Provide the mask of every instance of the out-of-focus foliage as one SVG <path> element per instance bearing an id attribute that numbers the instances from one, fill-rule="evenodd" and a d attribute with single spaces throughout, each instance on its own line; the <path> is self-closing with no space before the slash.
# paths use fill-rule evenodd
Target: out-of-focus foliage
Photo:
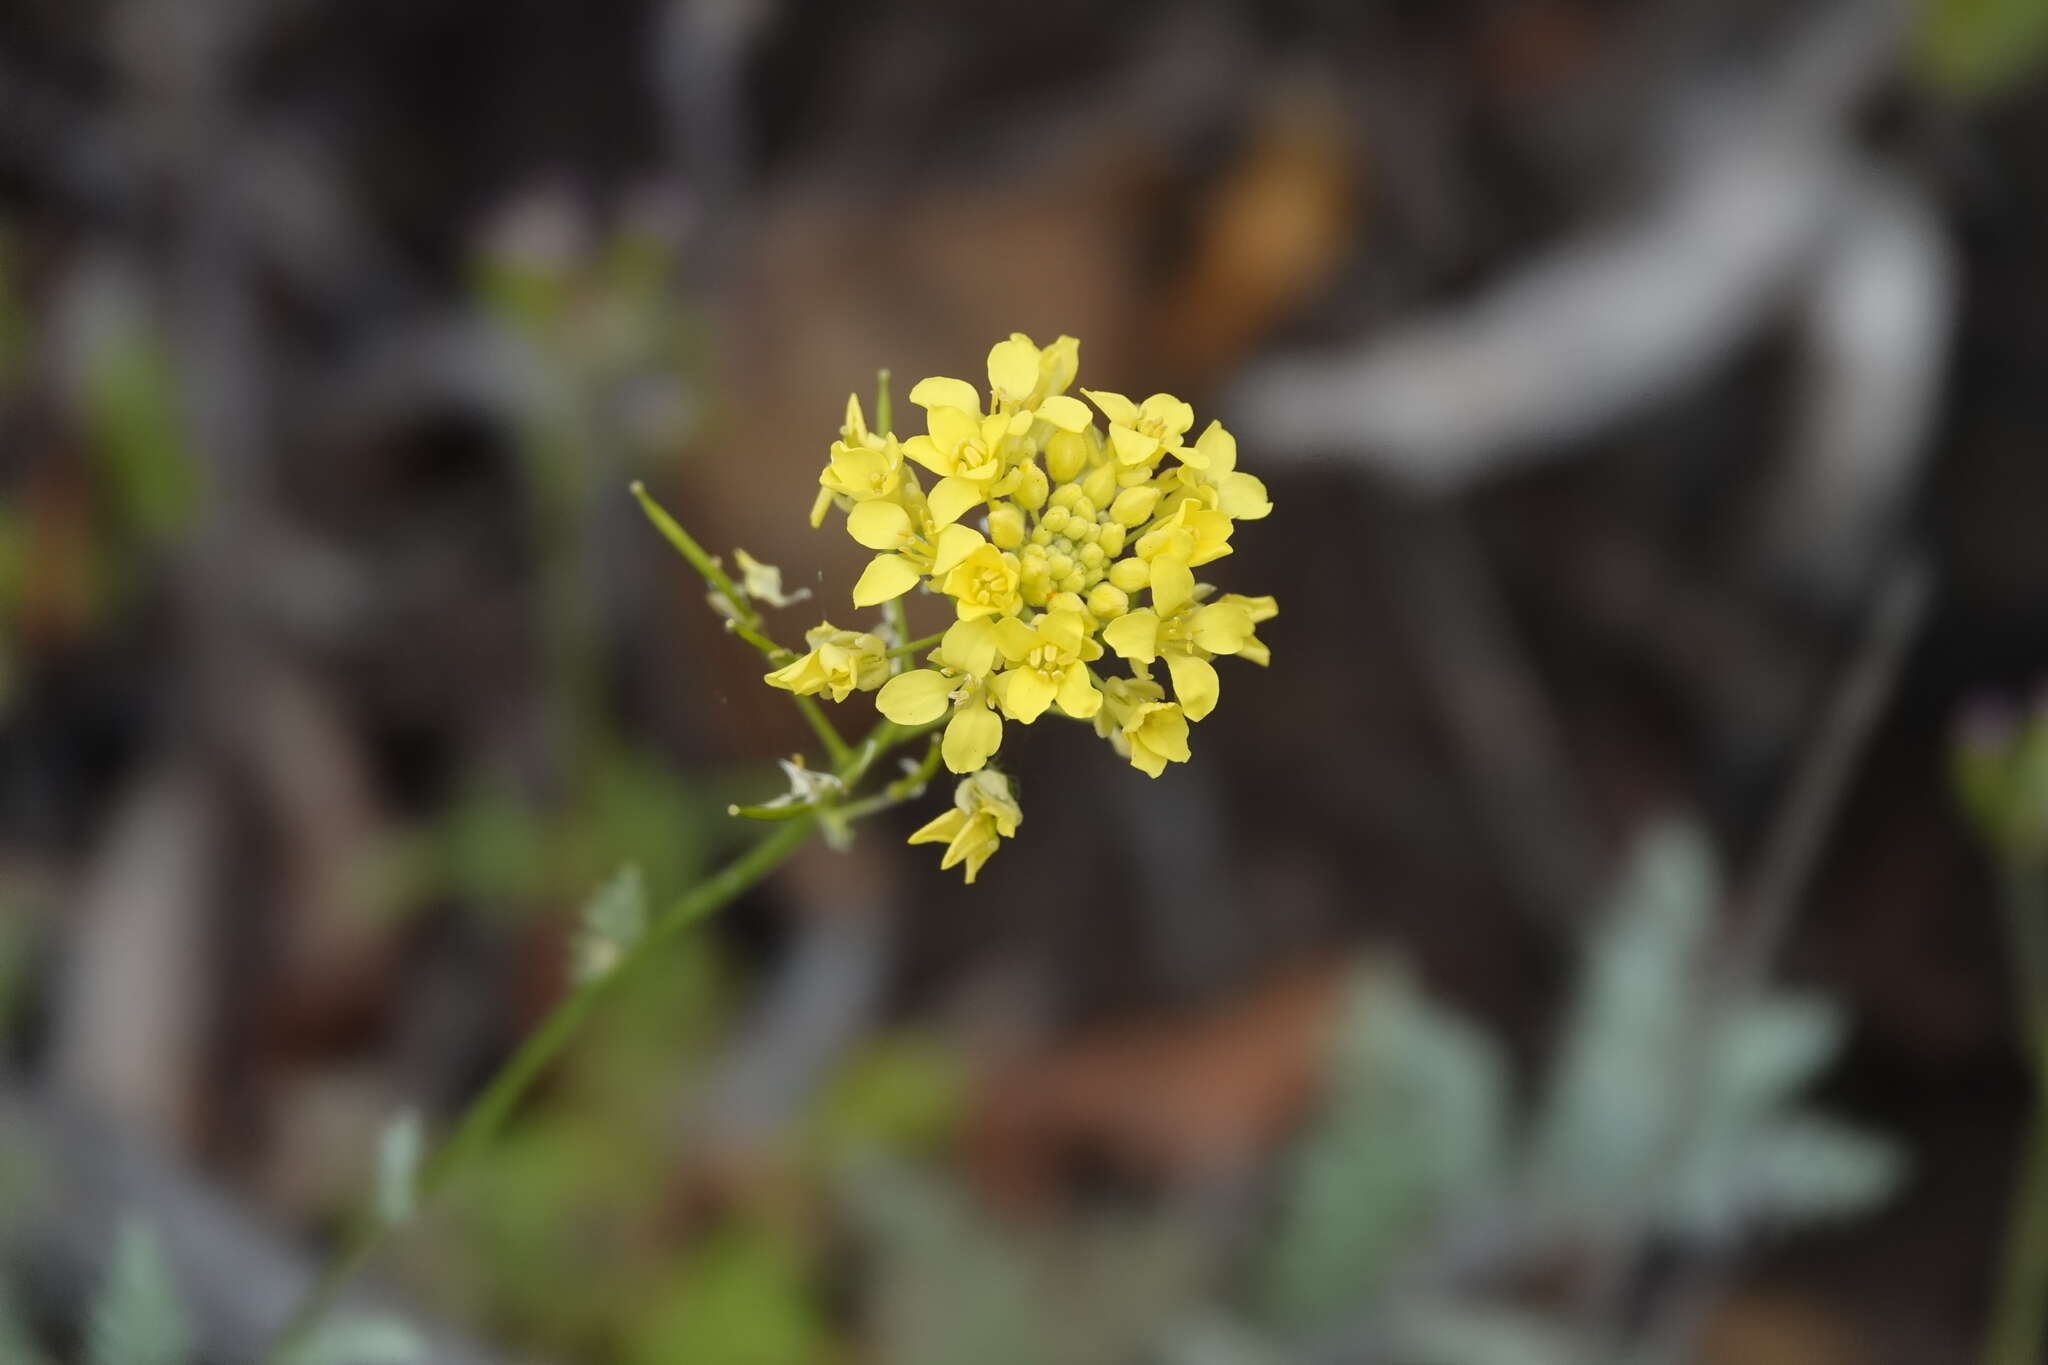
<path id="1" fill-rule="evenodd" d="M 2037 866 L 2048 859 L 2048 701 L 2041 702 L 2026 716 L 2015 715 L 1996 703 L 1984 702 L 1963 713 L 1951 751 L 1952 780 L 1964 811 L 1978 835 L 1998 857 L 2016 864 Z"/>
<path id="2" fill-rule="evenodd" d="M 670 1365 L 674 1362 L 717 1361 L 740 1365 L 803 1365 L 828 1359 L 831 1334 L 813 1290 L 815 1270 L 791 1230 L 760 1221 L 731 1224 L 706 1239 L 673 1270 L 669 1283 L 653 1296 L 649 1309 L 629 1331 L 630 1340 L 624 1358 L 628 1365 Z"/>
<path id="3" fill-rule="evenodd" d="M 1023 1228 L 997 1221 L 964 1189 L 939 1175 L 900 1165 L 862 1165 L 842 1183 L 842 1197 L 872 1262 L 866 1314 L 877 1358 L 889 1365 L 945 1365 L 968 1360 L 994 1365 L 1111 1365 L 1130 1360 L 1195 1293 L 1203 1270 L 1198 1244 L 1187 1229 L 1160 1217 L 1101 1217 Z"/>
<path id="4" fill-rule="evenodd" d="M 2012 88 L 2048 60 L 2048 7 L 2037 0 L 1923 0 L 1919 36 L 1919 58 L 1925 77 L 1944 91 L 1969 97 L 1994 95 Z"/>
<path id="5" fill-rule="evenodd" d="M 144 1223 L 130 1222 L 121 1228 L 114 1261 L 94 1303 L 87 1329 L 86 1365 L 185 1365 L 191 1358 L 191 1343 L 186 1315 L 155 1232 Z"/>
<path id="6" fill-rule="evenodd" d="M 1429 1000 L 1405 974 L 1396 971 L 1362 970 L 1338 1024 L 1328 1071 L 1323 1116 L 1290 1160 L 1280 1196 L 1281 1216 L 1263 1267 L 1262 1316 L 1287 1332 L 1313 1331 L 1372 1299 L 1400 1259 L 1428 1239 L 1434 1225 L 1459 1204 L 1496 1196 L 1505 1173 L 1508 1108 L 1505 1062 L 1490 1038 Z"/>
<path id="7" fill-rule="evenodd" d="M 813 1140 L 822 1155 L 831 1158 L 862 1152 L 931 1150 L 958 1132 L 967 1101 L 966 1080 L 958 1054 L 928 1036 L 905 1031 L 875 1038 L 853 1055 L 826 1089 L 815 1120 Z"/>
<path id="8" fill-rule="evenodd" d="M 580 982 L 606 974 L 645 932 L 648 918 L 645 883 L 637 863 L 625 866 L 592 897 L 585 907 L 582 923 L 572 947 L 572 975 Z"/>
<path id="9" fill-rule="evenodd" d="M 428 1346 L 410 1326 L 394 1318 L 369 1315 L 338 1315 L 320 1324 L 296 1349 L 289 1351 L 277 1365 L 421 1365 L 428 1360 Z"/>
<path id="10" fill-rule="evenodd" d="M 14 1291 L 4 1278 L 0 1278 L 0 1359 L 25 1365 L 42 1365 L 45 1360 L 31 1333 Z"/>
<path id="11" fill-rule="evenodd" d="M 1791 1107 L 1840 1049 L 1843 1027 L 1838 1008 L 1820 997 L 1759 990 L 1716 997 L 1705 954 L 1720 888 L 1711 853 L 1697 829 L 1666 825 L 1645 838 L 1617 897 L 1596 930 L 1534 1142 L 1532 1174 L 1536 1199 L 1565 1225 L 1617 1231 L 1643 1221 L 1700 1238 L 1724 1239 L 1751 1222 L 1783 1222 L 1859 1211 L 1889 1195 L 1902 1173 L 1902 1157 L 1890 1144 Z"/>
<path id="12" fill-rule="evenodd" d="M 376 1205 L 378 1216 L 388 1223 L 399 1224 L 413 1217 L 418 1200 L 417 1185 L 425 1138 L 423 1121 L 417 1111 L 408 1110 L 393 1118 L 380 1136 L 377 1156 Z"/>

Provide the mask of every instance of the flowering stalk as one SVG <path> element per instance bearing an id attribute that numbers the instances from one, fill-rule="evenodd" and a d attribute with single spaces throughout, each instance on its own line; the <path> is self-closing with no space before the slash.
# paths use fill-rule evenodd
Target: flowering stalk
<path id="1" fill-rule="evenodd" d="M 826 751 L 823 769 L 785 760 L 790 791 L 768 802 L 729 806 L 729 814 L 778 826 L 668 909 L 647 932 L 562 997 L 469 1105 L 418 1176 L 415 1203 L 439 1193 L 492 1139 L 596 1008 L 676 934 L 727 904 L 784 862 L 815 830 L 840 847 L 856 821 L 921 796 L 941 766 L 960 776 L 951 806 L 909 835 L 909 843 L 943 843 L 942 869 L 962 865 L 969 883 L 1023 821 L 1014 785 L 993 763 L 1007 723 L 1029 726 L 1048 712 L 1091 723 L 1118 754 L 1152 778 L 1189 757 L 1188 727 L 1213 711 L 1220 687 L 1212 659 L 1231 654 L 1264 665 L 1269 653 L 1254 628 L 1278 612 L 1272 598 L 1220 594 L 1193 571 L 1231 554 L 1234 523 L 1262 518 L 1272 509 L 1261 481 L 1237 469 L 1236 439 L 1214 421 L 1192 442 L 1193 409 L 1165 393 L 1136 403 L 1118 393 L 1085 390 L 1092 407 L 1065 393 L 1078 373 L 1078 341 L 1064 336 L 1043 349 L 1016 333 L 988 352 L 989 401 L 961 379 L 926 378 L 907 395 L 925 414 L 926 433 L 898 441 L 885 370 L 876 391 L 877 431 L 852 397 L 811 513 L 813 526 L 837 506 L 853 539 L 877 553 L 851 592 L 855 608 L 881 608 L 879 633 L 820 624 L 806 633 L 803 653 L 775 641 L 759 606 L 787 607 L 809 593 L 784 591 L 779 570 L 736 550 L 737 579 L 636 483 L 631 489 L 651 523 L 705 581 L 709 605 L 772 666 L 763 681 L 788 693 Z M 302 1344 L 342 1288 L 394 1224 L 373 1206 L 351 1224 L 338 1250 L 267 1356 L 278 1365 Z M 876 724 L 850 746 L 817 700 L 843 703 L 856 692 L 875 692 Z M 946 601 L 955 620 L 945 631 L 911 641 L 903 598 L 915 588 Z M 930 735 L 922 760 L 866 796 L 856 794 L 878 760 L 905 743 Z M 1093 667 L 1110 650 L 1129 667 L 1128 677 Z"/>

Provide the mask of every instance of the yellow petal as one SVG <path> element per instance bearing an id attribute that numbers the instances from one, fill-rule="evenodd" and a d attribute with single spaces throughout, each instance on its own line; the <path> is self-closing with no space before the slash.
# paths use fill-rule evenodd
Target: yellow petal
<path id="1" fill-rule="evenodd" d="M 949 808 L 910 835 L 906 842 L 911 845 L 934 842 L 950 842 L 970 818 L 958 808 Z"/>
<path id="2" fill-rule="evenodd" d="M 974 414 L 959 407 L 942 406 L 933 408 L 928 413 L 927 424 L 930 438 L 940 451 L 954 456 L 961 445 L 977 439 L 980 435 L 980 419 Z M 935 467 L 934 472 L 945 473 L 947 469 Z"/>
<path id="3" fill-rule="evenodd" d="M 1004 658 L 1013 662 L 1020 660 L 1038 644 L 1038 634 L 1032 627 L 1013 617 L 1006 617 L 992 623 L 992 632 L 997 648 Z"/>
<path id="4" fill-rule="evenodd" d="M 823 676 L 818 666 L 815 654 L 806 654 L 781 668 L 764 675 L 764 679 L 769 685 L 800 694 L 809 694 L 817 692 L 823 684 Z"/>
<path id="5" fill-rule="evenodd" d="M 982 768 L 1000 746 L 1002 735 L 1002 721 L 994 712 L 977 703 L 957 709 L 945 729 L 942 741 L 942 757 L 948 769 L 955 773 L 968 773 Z"/>
<path id="6" fill-rule="evenodd" d="M 1156 658 L 1160 616 L 1152 610 L 1141 609 L 1129 612 L 1109 623 L 1103 630 L 1103 640 L 1122 658 L 1148 663 Z"/>
<path id="7" fill-rule="evenodd" d="M 1045 399 L 1036 408 L 1038 417 L 1050 423 L 1061 431 L 1078 434 L 1087 428 L 1093 417 L 1086 405 L 1072 396 L 1056 395 Z"/>
<path id="8" fill-rule="evenodd" d="M 934 521 L 944 527 L 955 522 L 968 510 L 985 499 L 982 485 L 972 480 L 955 477 L 947 477 L 939 480 L 928 496 L 928 506 Z"/>
<path id="9" fill-rule="evenodd" d="M 1235 469 L 1237 454 L 1236 440 L 1219 421 L 1212 421 L 1195 443 L 1193 456 L 1184 448 L 1180 457 L 1186 464 L 1206 470 L 1212 479 L 1220 478 Z"/>
<path id="10" fill-rule="evenodd" d="M 941 407 L 949 407 L 978 413 L 980 408 L 980 396 L 973 386 L 962 380 L 942 377 L 932 377 L 921 380 L 910 391 L 909 402 L 929 410 Z"/>
<path id="11" fill-rule="evenodd" d="M 899 549 L 912 526 L 908 512 L 901 505 L 882 499 L 873 499 L 857 504 L 850 512 L 847 519 L 848 533 L 860 544 L 874 550 L 891 551 Z"/>
<path id="12" fill-rule="evenodd" d="M 998 399 L 1010 402 L 1021 402 L 1031 394 L 1039 379 L 1039 349 L 1021 334 L 1015 334 L 1009 339 L 996 343 L 987 356 L 987 371 L 992 391 Z"/>
<path id="13" fill-rule="evenodd" d="M 904 456 L 934 473 L 943 473 L 951 468 L 952 460 L 950 452 L 941 450 L 930 435 L 916 435 L 901 443 L 901 451 Z"/>
<path id="14" fill-rule="evenodd" d="M 880 554 L 873 559 L 854 587 L 852 597 L 854 604 L 863 607 L 876 605 L 893 599 L 908 591 L 919 581 L 920 575 L 916 567 L 899 554 Z"/>
<path id="15" fill-rule="evenodd" d="M 938 576 L 947 573 L 986 542 L 979 530 L 955 522 L 946 526 L 941 531 L 934 547 L 933 573 Z"/>
<path id="16" fill-rule="evenodd" d="M 1254 624 L 1250 613 L 1242 604 L 1226 601 L 1209 603 L 1193 613 L 1188 624 L 1189 637 L 1202 649 L 1219 654 L 1235 654 L 1252 638 Z"/>
<path id="17" fill-rule="evenodd" d="M 1159 439 L 1141 433 L 1130 427 L 1118 425 L 1110 428 L 1110 438 L 1119 462 L 1127 466 L 1141 464 L 1152 458 L 1160 449 Z"/>
<path id="18" fill-rule="evenodd" d="M 1089 398 L 1111 423 L 1129 425 L 1137 420 L 1139 409 L 1125 396 L 1119 393 L 1083 389 L 1083 393 Z"/>
<path id="19" fill-rule="evenodd" d="M 1194 584 L 1192 571 L 1184 562 L 1161 555 L 1151 563 L 1150 582 L 1153 607 L 1162 617 L 1170 616 L 1192 599 Z"/>
<path id="20" fill-rule="evenodd" d="M 1100 708 L 1104 699 L 1091 680 L 1085 665 L 1077 662 L 1069 667 L 1061 681 L 1056 700 L 1062 712 L 1076 719 L 1090 719 Z"/>
<path id="21" fill-rule="evenodd" d="M 1187 720 L 1199 721 L 1212 711 L 1218 699 L 1220 688 L 1217 672 L 1209 662 L 1189 654 L 1174 652 L 1166 654 L 1165 661 L 1173 683 L 1174 693 Z"/>
<path id="22" fill-rule="evenodd" d="M 952 682 L 936 670 L 920 669 L 899 674 L 882 687 L 876 698 L 877 709 L 890 720 L 900 725 L 911 726 L 923 725 L 938 719 L 949 707 Z"/>
<path id="23" fill-rule="evenodd" d="M 1006 715 L 1020 723 L 1031 724 L 1051 705 L 1056 695 L 1055 685 L 1034 669 L 1021 669 L 1004 673 L 999 680 L 1002 685 L 999 699 Z"/>
<path id="24" fill-rule="evenodd" d="M 1230 518 L 1244 520 L 1257 520 L 1266 517 L 1272 511 L 1272 505 L 1263 482 L 1253 475 L 1241 473 L 1228 473 L 1218 481 L 1219 509 Z"/>
<path id="25" fill-rule="evenodd" d="M 997 640 L 998 622 L 988 617 L 956 621 L 945 633 L 939 647 L 940 658 L 948 668 L 971 677 L 979 677 L 991 671 L 995 665 L 999 650 Z"/>

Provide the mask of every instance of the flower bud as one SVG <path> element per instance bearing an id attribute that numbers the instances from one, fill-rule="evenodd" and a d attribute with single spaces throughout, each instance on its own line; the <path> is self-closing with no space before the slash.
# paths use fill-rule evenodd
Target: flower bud
<path id="1" fill-rule="evenodd" d="M 1129 608 L 1129 595 L 1109 581 L 1098 584 L 1089 594 L 1086 601 L 1087 608 L 1097 618 L 1105 621 L 1125 614 Z"/>
<path id="2" fill-rule="evenodd" d="M 1110 567 L 1108 577 L 1110 582 L 1125 593 L 1134 593 L 1148 586 L 1150 578 L 1149 566 L 1145 561 L 1134 558 L 1126 558 L 1118 561 Z"/>
<path id="3" fill-rule="evenodd" d="M 1088 446 L 1086 438 L 1079 433 L 1056 431 L 1047 441 L 1045 452 L 1047 470 L 1053 483 L 1066 484 L 1078 477 L 1087 464 Z"/>
<path id="4" fill-rule="evenodd" d="M 989 538 L 998 547 L 1007 550 L 1016 550 L 1024 543 L 1025 529 L 1024 511 L 1013 503 L 1000 503 L 988 513 Z"/>
<path id="5" fill-rule="evenodd" d="M 1049 483 L 1045 472 L 1034 459 L 1019 466 L 1020 481 L 1014 495 L 1016 502 L 1027 510 L 1035 511 L 1046 503 L 1049 490 Z"/>
<path id="6" fill-rule="evenodd" d="M 1137 527 L 1149 519 L 1161 499 L 1161 492 L 1156 486 L 1144 484 L 1124 489 L 1118 493 L 1110 508 L 1110 514 L 1114 521 L 1127 528 Z"/>

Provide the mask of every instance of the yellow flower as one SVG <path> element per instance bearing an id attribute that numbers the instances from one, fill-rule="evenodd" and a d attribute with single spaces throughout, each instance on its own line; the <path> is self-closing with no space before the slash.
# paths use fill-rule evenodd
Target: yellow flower
<path id="1" fill-rule="evenodd" d="M 848 507 L 868 499 L 896 497 L 904 482 L 901 447 L 893 435 L 876 435 L 867 429 L 857 395 L 850 395 L 840 441 L 833 443 L 827 467 L 819 474 L 821 488 L 811 511 L 811 525 L 820 526 L 826 509 L 836 500 Z"/>
<path id="2" fill-rule="evenodd" d="M 980 532 L 960 524 L 937 526 L 920 503 L 915 516 L 900 503 L 879 499 L 858 503 L 847 518 L 847 530 L 855 541 L 879 552 L 857 582 L 852 595 L 855 606 L 872 606 L 887 602 L 908 591 L 927 575 L 947 573 L 987 542 Z"/>
<path id="3" fill-rule="evenodd" d="M 1200 721 L 1214 709 L 1221 686 L 1215 669 L 1208 660 L 1219 654 L 1237 654 L 1255 642 L 1253 613 L 1246 598 L 1197 606 L 1190 601 L 1166 617 L 1151 609 L 1133 610 L 1106 625 L 1103 639 L 1120 657 L 1144 667 L 1163 657 L 1172 681 L 1175 695 L 1187 720 Z"/>
<path id="4" fill-rule="evenodd" d="M 964 862 L 966 883 L 973 883 L 980 869 L 1000 847 L 1002 838 L 1014 837 L 1022 821 L 1022 813 L 1007 778 L 997 770 L 985 768 L 957 784 L 953 807 L 913 833 L 907 843 L 944 842 L 947 846 L 940 867 L 945 870 Z"/>
<path id="5" fill-rule="evenodd" d="M 981 769 L 1002 744 L 1002 719 L 995 711 L 989 679 L 999 660 L 995 621 L 984 617 L 959 621 L 948 630 L 931 656 L 937 667 L 907 671 L 889 680 L 876 696 L 877 709 L 888 719 L 907 728 L 927 725 L 953 711 L 942 737 L 941 752 L 947 768 L 958 774 Z"/>
<path id="6" fill-rule="evenodd" d="M 827 691 L 835 702 L 843 701 L 852 691 L 878 688 L 889 677 L 885 643 L 876 635 L 835 628 L 827 621 L 805 633 L 810 650 L 792 662 L 765 675 L 766 683 L 803 696 Z"/>
<path id="7" fill-rule="evenodd" d="M 1085 404 L 1063 394 L 1078 371 L 1078 340 L 1065 335 L 1043 348 L 1035 346 L 1026 334 L 1015 333 L 992 348 L 986 361 L 991 395 L 998 408 L 1006 411 L 1027 410 L 1061 430 L 1078 434 L 1092 419 Z"/>
<path id="8" fill-rule="evenodd" d="M 1012 617 L 995 624 L 995 639 L 1007 666 L 993 681 L 993 690 L 1005 716 L 1029 725 L 1055 702 L 1063 713 L 1079 720 L 1094 717 L 1103 700 L 1090 678 L 1087 663 L 1101 656 L 1101 647 L 1092 637 L 1091 622 L 1078 611 L 1049 611 L 1030 626 Z"/>
<path id="9" fill-rule="evenodd" d="M 1194 587 L 1192 569 L 1233 552 L 1228 543 L 1232 528 L 1231 520 L 1219 511 L 1203 505 L 1199 499 L 1188 497 L 1178 502 L 1169 516 L 1155 520 L 1153 528 L 1139 537 L 1133 549 L 1137 559 L 1147 565 L 1153 605 L 1162 615 L 1171 615 L 1192 598 Z"/>
<path id="10" fill-rule="evenodd" d="M 1156 461 L 1163 452 L 1179 450 L 1185 432 L 1193 425 L 1194 413 L 1188 404 L 1168 394 L 1154 394 L 1138 405 L 1120 393 L 1083 389 L 1109 422 L 1109 440 L 1120 466 L 1141 466 Z"/>
<path id="11" fill-rule="evenodd" d="M 1093 721 L 1098 734 L 1108 739 L 1119 754 L 1128 758 L 1132 765 L 1154 778 L 1161 775 L 1167 762 L 1189 761 L 1188 722 L 1178 704 L 1163 701 L 1164 690 L 1152 680 L 1109 678 L 1104 683 L 1104 705 Z"/>
<path id="12" fill-rule="evenodd" d="M 1184 487 L 1200 493 L 1208 504 L 1230 520 L 1257 520 L 1268 516 L 1272 506 L 1262 480 L 1236 470 L 1237 440 L 1217 421 L 1212 421 L 1193 447 L 1183 447 L 1178 453 L 1183 465 L 1175 474 Z"/>
<path id="13" fill-rule="evenodd" d="M 1240 594 L 1225 594 L 1216 599 L 1218 605 L 1236 605 L 1245 609 L 1254 625 L 1273 618 L 1279 613 L 1276 600 L 1271 594 L 1254 597 Z M 1254 635 L 1250 635 L 1235 656 L 1265 667 L 1270 661 L 1270 650 Z"/>
<path id="14" fill-rule="evenodd" d="M 1012 616 L 1022 608 L 1018 557 L 983 541 L 945 571 L 938 590 L 955 598 L 957 615 L 962 621 L 982 616 Z M 961 528 L 949 527 L 948 532 Z"/>

